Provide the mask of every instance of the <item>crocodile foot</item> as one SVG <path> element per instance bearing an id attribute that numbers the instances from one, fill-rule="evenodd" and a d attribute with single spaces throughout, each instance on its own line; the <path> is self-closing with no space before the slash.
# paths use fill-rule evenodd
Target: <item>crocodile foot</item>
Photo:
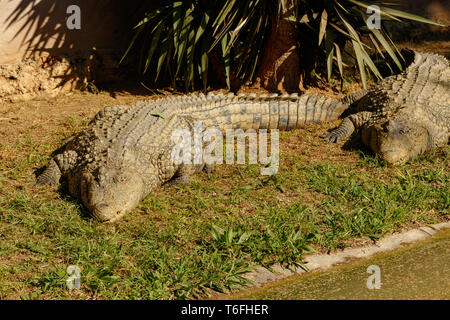
<path id="1" fill-rule="evenodd" d="M 354 132 L 355 128 L 352 121 L 348 118 L 345 118 L 339 126 L 324 134 L 320 136 L 320 137 L 326 141 L 336 143 L 346 139 L 347 138 Z"/>

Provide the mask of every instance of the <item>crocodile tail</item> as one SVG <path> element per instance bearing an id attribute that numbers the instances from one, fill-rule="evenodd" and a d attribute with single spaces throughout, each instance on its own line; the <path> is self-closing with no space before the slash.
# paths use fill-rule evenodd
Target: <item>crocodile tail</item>
<path id="1" fill-rule="evenodd" d="M 294 127 L 288 126 L 287 129 L 292 129 L 314 123 L 322 123 L 338 119 L 343 112 L 348 108 L 348 104 L 343 101 L 322 96 L 303 94 L 305 95 L 300 96 L 297 102 L 297 110 L 296 123 Z M 280 130 L 284 129 L 282 126 Z"/>
<path id="2" fill-rule="evenodd" d="M 365 89 L 358 91 L 349 94 L 342 99 L 340 100 L 345 104 L 346 104 L 350 105 L 358 101 L 366 95 L 369 91 Z"/>
<path id="3" fill-rule="evenodd" d="M 212 126 L 218 128 L 223 131 L 229 129 L 269 129 L 290 130 L 313 123 L 320 123 L 335 120 L 348 108 L 348 105 L 342 101 L 321 96 L 304 94 L 300 96 L 296 94 L 279 96 L 275 94 L 270 96 L 265 95 L 255 96 L 230 96 L 223 100 L 215 109 L 201 112 L 196 115 L 192 114 L 195 119 L 201 121 L 207 126 Z"/>

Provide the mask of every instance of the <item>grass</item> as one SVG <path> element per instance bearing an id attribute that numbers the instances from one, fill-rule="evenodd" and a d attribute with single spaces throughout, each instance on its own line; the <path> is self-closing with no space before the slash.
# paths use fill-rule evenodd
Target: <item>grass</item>
<path id="1" fill-rule="evenodd" d="M 280 171 L 276 176 L 260 177 L 258 165 L 223 165 L 210 175 L 203 173 L 195 176 L 189 185 L 164 187 L 152 193 L 132 213 L 116 224 L 101 224 L 90 218 L 79 202 L 62 192 L 32 186 L 33 172 L 47 163 L 52 152 L 62 144 L 64 139 L 81 130 L 91 116 L 73 113 L 50 128 L 43 126 L 27 129 L 17 136 L 13 130 L 0 146 L 0 299 L 180 299 L 204 297 L 212 290 L 225 291 L 250 283 L 242 276 L 257 265 L 269 267 L 275 263 L 303 266 L 303 256 L 313 251 L 327 252 L 352 245 L 368 243 L 394 231 L 449 220 L 449 147 L 433 151 L 400 166 L 388 167 L 365 150 L 343 150 L 340 145 L 324 144 L 317 135 L 333 125 L 314 126 L 281 135 Z M 66 289 L 67 268 L 76 264 L 81 270 L 81 290 Z M 83 96 L 85 103 L 102 98 L 101 94 Z"/>

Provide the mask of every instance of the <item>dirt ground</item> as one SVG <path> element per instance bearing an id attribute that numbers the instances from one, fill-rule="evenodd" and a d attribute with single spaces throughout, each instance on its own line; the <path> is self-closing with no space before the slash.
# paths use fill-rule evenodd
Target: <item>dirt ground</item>
<path id="1" fill-rule="evenodd" d="M 97 95 L 87 92 L 73 91 L 75 92 L 64 93 L 54 97 L 38 97 L 32 100 L 12 102 L 4 102 L 0 103 L 0 133 L 3 142 L 11 144 L 19 140 L 25 135 L 38 131 L 40 136 L 45 136 L 60 128 L 62 123 L 73 117 L 90 119 L 99 111 L 106 106 L 122 104 L 130 105 L 137 101 L 151 98 L 143 91 L 139 93 L 123 92 L 114 93 L 110 92 L 102 92 Z"/>

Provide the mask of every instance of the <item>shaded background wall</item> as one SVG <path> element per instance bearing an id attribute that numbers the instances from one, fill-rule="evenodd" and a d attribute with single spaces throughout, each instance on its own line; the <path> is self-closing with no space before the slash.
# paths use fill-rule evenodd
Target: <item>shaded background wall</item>
<path id="1" fill-rule="evenodd" d="M 414 13 L 425 16 L 434 20 L 439 23 L 444 24 L 448 26 L 450 21 L 450 1 L 446 0 L 400 0 L 400 5 L 408 11 Z M 432 28 L 435 29 L 435 27 Z"/>
<path id="2" fill-rule="evenodd" d="M 72 56 L 95 48 L 100 52 L 106 52 L 121 49 L 127 41 L 133 21 L 132 16 L 139 2 L 134 0 L 122 1 L 112 0 L 0 0 L 0 64 L 14 63 L 19 61 L 24 57 L 37 54 L 65 55 Z M 71 15 L 66 13 L 67 9 L 71 5 L 78 5 L 81 9 L 81 30 L 68 30 L 65 20 Z"/>
<path id="3" fill-rule="evenodd" d="M 119 68 L 118 62 L 132 35 L 132 28 L 137 18 L 142 16 L 143 5 L 156 4 L 162 1 L 116 0 L 0 0 L 0 99 L 9 101 L 28 99 L 40 95 L 53 95 L 74 89 L 96 88 L 94 83 L 122 80 L 127 77 L 130 68 L 124 67 Z M 71 14 L 66 11 L 70 5 L 78 5 L 81 10 L 81 29 L 70 30 L 67 26 L 67 20 Z M 136 14 L 139 9 L 140 15 Z"/>
<path id="4" fill-rule="evenodd" d="M 0 100 L 28 99 L 43 94 L 55 95 L 62 91 L 77 89 L 96 88 L 94 83 L 106 82 L 127 79 L 130 73 L 134 75 L 132 65 L 119 67 L 118 63 L 133 34 L 132 28 L 148 9 L 163 2 L 162 0 L 144 1 L 140 0 L 0 0 Z M 70 5 L 79 5 L 81 12 L 81 29 L 70 30 L 67 25 L 67 19 L 72 15 L 66 11 Z"/>
<path id="5" fill-rule="evenodd" d="M 416 22 L 403 23 L 391 22 L 389 30 L 393 33 L 393 37 L 395 41 L 409 40 L 416 42 L 430 41 L 439 40 L 450 41 L 450 29 L 448 26 L 450 25 L 450 0 L 399 0 L 400 8 L 408 12 L 429 18 L 448 27 L 445 27 L 429 25 Z"/>

